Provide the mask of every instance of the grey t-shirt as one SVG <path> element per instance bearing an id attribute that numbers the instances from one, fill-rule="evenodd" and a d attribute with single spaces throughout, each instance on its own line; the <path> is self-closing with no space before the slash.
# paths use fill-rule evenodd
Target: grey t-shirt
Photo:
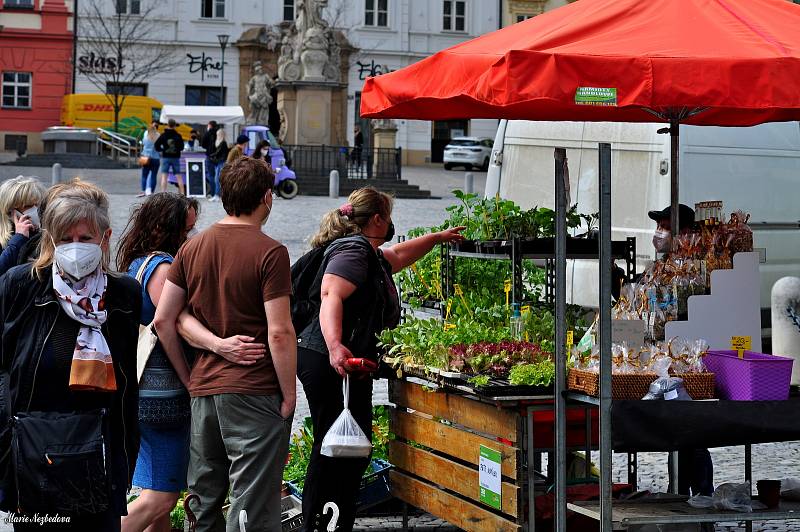
<path id="1" fill-rule="evenodd" d="M 361 287 L 368 281 L 369 269 L 369 251 L 363 248 L 348 247 L 341 249 L 333 250 L 326 266 L 325 273 L 335 275 L 349 281 L 357 287 Z M 387 287 L 386 302 L 383 315 L 383 327 L 394 327 L 399 323 L 400 317 L 399 299 L 391 273 L 391 266 L 379 250 L 378 256 L 385 279 L 385 286 Z"/>

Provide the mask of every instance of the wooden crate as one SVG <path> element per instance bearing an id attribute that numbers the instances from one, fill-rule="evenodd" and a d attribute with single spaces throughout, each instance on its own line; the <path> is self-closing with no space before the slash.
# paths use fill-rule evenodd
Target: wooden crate
<path id="1" fill-rule="evenodd" d="M 521 532 L 526 517 L 521 454 L 524 418 L 512 410 L 501 409 L 453 394 L 425 390 L 421 385 L 393 379 L 390 383 L 390 401 L 397 405 L 390 419 L 390 431 L 396 436 L 389 446 L 389 458 L 395 469 L 390 474 L 392 494 L 467 531 L 484 532 L 508 531 Z M 481 444 L 501 453 L 501 511 L 480 502 L 478 465 Z"/>

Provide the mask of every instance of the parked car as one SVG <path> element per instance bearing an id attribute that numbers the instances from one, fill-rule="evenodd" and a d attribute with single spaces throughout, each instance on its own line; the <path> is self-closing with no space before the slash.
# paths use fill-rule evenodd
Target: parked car
<path id="1" fill-rule="evenodd" d="M 456 137 L 449 142 L 444 150 L 444 169 L 449 170 L 456 166 L 462 166 L 468 170 L 474 167 L 478 167 L 484 171 L 488 169 L 493 144 L 493 140 L 489 138 L 475 137 Z"/>

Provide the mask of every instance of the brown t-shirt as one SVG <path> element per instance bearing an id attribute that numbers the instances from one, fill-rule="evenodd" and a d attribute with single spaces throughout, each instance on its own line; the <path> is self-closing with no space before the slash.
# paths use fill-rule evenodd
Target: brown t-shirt
<path id="1" fill-rule="evenodd" d="M 168 274 L 168 280 L 187 291 L 187 309 L 207 328 L 221 338 L 237 335 L 253 336 L 256 342 L 268 345 L 267 323 L 264 302 L 291 294 L 290 266 L 288 252 L 285 246 L 261 232 L 260 228 L 250 225 L 215 224 L 187 242 L 177 254 Z M 255 364 L 248 366 L 234 364 L 213 353 L 200 351 L 191 372 L 189 392 L 193 397 L 225 393 L 237 393 L 253 395 L 273 395 L 279 393 L 279 385 L 269 350 L 265 357 Z"/>

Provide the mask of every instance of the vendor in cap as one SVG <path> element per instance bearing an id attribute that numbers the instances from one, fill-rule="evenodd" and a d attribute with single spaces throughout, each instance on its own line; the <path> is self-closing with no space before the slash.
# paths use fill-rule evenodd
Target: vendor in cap
<path id="1" fill-rule="evenodd" d="M 657 223 L 656 230 L 652 241 L 657 253 L 662 254 L 667 254 L 671 251 L 672 241 L 672 230 L 671 220 L 672 210 L 671 206 L 667 206 L 666 208 L 660 211 L 648 211 L 648 217 Z M 695 214 L 694 210 L 684 204 L 679 204 L 678 210 L 679 220 L 679 234 L 685 234 L 691 231 L 693 227 L 695 219 Z"/>
<path id="2" fill-rule="evenodd" d="M 696 495 L 711 495 L 713 491 L 713 464 L 708 449 L 685 449 L 678 452 L 678 493 Z M 672 210 L 669 206 L 660 211 L 649 211 L 648 216 L 657 224 L 656 229 L 652 242 L 657 253 L 662 256 L 668 255 L 672 248 L 672 231 L 671 218 Z M 693 209 L 683 204 L 679 204 L 678 210 L 679 220 L 679 234 L 685 234 L 691 231 L 694 225 L 695 213 Z M 674 479 L 670 478 L 670 486 Z M 672 454 L 668 459 L 672 460 Z"/>

